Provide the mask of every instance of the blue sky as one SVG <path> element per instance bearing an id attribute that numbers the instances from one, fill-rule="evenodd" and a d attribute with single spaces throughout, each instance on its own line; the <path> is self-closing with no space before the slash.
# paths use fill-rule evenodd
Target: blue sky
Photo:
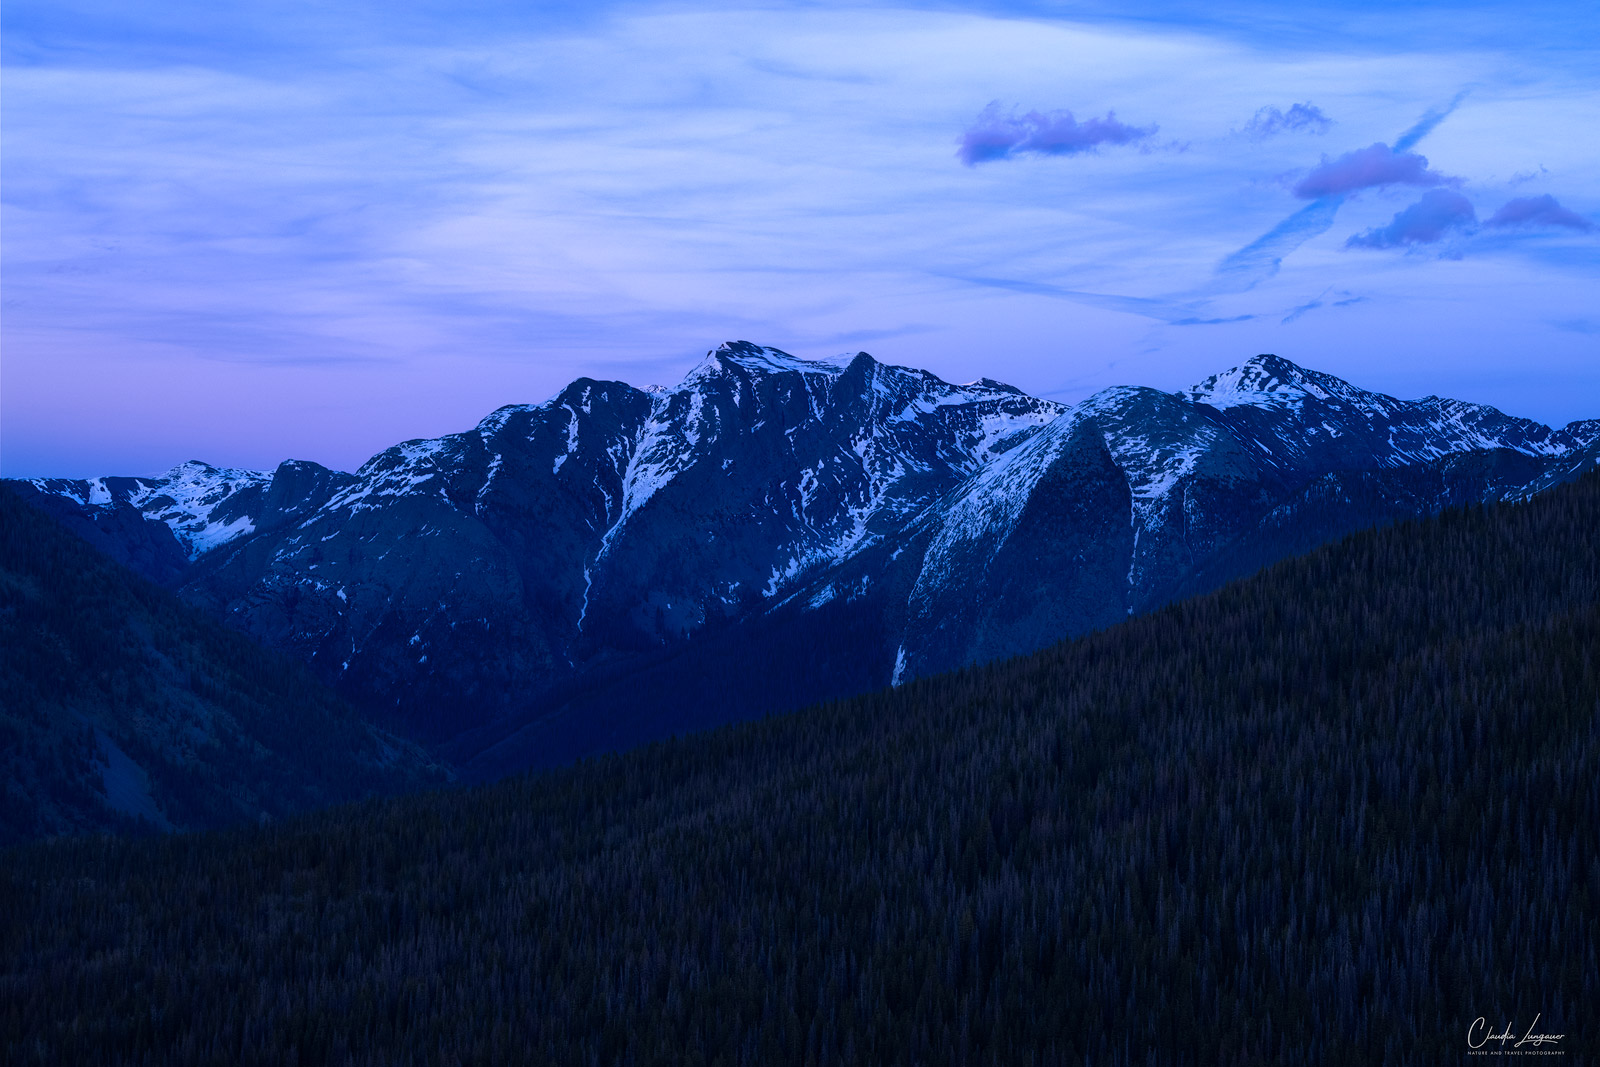
<path id="1" fill-rule="evenodd" d="M 1113 383 L 1178 388 L 1264 350 L 1400 396 L 1455 395 L 1554 423 L 1600 415 L 1600 13 L 1584 4 L 1210 5 L 1201 20 L 1174 4 L 239 4 L 8 3 L 3 10 L 3 356 L 0 362 L 0 474 L 154 473 L 186 458 L 262 468 L 292 455 L 350 469 L 388 443 L 463 429 L 500 404 L 541 400 L 578 375 L 670 384 L 715 343 L 740 337 L 816 358 L 856 349 L 963 381 L 987 375 L 1070 403 Z"/>

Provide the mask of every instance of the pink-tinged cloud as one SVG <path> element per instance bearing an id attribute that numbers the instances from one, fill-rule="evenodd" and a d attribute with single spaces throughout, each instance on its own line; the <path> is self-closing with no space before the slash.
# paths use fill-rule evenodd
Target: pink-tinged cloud
<path id="1" fill-rule="evenodd" d="M 1476 221 L 1475 209 L 1467 198 L 1452 189 L 1434 189 L 1424 194 L 1420 200 L 1396 214 L 1390 224 L 1350 237 L 1346 247 L 1389 248 L 1436 243 L 1453 231 L 1466 228 Z"/>
<path id="2" fill-rule="evenodd" d="M 957 157 L 968 166 L 1027 153 L 1047 155 L 1069 155 L 1096 150 L 1102 144 L 1122 145 L 1145 139 L 1157 131 L 1158 126 L 1139 127 L 1120 122 L 1111 111 L 1103 118 L 1092 118 L 1079 122 L 1070 110 L 1043 112 L 1033 111 L 1020 116 L 1003 112 L 997 103 L 992 103 L 982 111 L 973 125 L 963 132 L 958 141 Z"/>
<path id="3" fill-rule="evenodd" d="M 1596 228 L 1593 222 L 1564 207 L 1552 195 L 1544 195 L 1512 199 L 1500 208 L 1485 224 L 1492 227 L 1531 226 L 1568 228 L 1587 232 Z"/>
<path id="4" fill-rule="evenodd" d="M 1386 144 L 1376 143 L 1365 148 L 1352 151 L 1333 159 L 1326 157 L 1293 188 L 1294 195 L 1306 199 L 1349 193 L 1362 189 L 1395 184 L 1434 186 L 1449 183 L 1454 180 L 1428 168 L 1428 160 L 1420 154 L 1409 152 L 1396 152 Z"/>

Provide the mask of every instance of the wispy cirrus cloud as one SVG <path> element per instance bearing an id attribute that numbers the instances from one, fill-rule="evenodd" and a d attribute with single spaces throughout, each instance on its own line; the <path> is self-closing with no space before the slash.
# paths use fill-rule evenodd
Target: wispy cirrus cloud
<path id="1" fill-rule="evenodd" d="M 1397 213 L 1387 226 L 1374 228 L 1350 237 L 1346 243 L 1346 247 L 1382 249 L 1437 243 L 1453 232 L 1464 230 L 1476 223 L 1476 213 L 1470 201 L 1460 193 L 1449 189 L 1433 189 L 1424 194 L 1420 200 Z"/>
<path id="2" fill-rule="evenodd" d="M 1600 318 L 1574 318 L 1563 320 L 1559 320 L 1552 323 L 1556 328 L 1564 331 L 1585 334 L 1600 335 Z"/>
<path id="3" fill-rule="evenodd" d="M 1333 125 L 1333 121 L 1320 108 L 1308 102 L 1293 104 L 1286 112 L 1272 106 L 1260 107 L 1245 126 L 1244 131 L 1249 136 L 1260 139 L 1286 132 L 1307 132 L 1317 134 L 1325 133 Z"/>
<path id="4" fill-rule="evenodd" d="M 959 137 L 957 156 L 967 167 L 1029 153 L 1044 155 L 1069 155 L 1095 151 L 1102 144 L 1121 145 L 1142 141 L 1158 131 L 1157 125 L 1140 127 L 1121 122 L 1109 110 L 1104 118 L 1092 117 L 1079 122 L 1070 110 L 1063 109 L 1046 112 L 1032 111 L 1021 115 L 1003 110 L 998 102 L 991 102 Z"/>
<path id="5" fill-rule="evenodd" d="M 1593 222 L 1563 206 L 1552 195 L 1544 194 L 1539 196 L 1515 198 L 1509 201 L 1499 209 L 1484 224 L 1489 227 L 1555 227 L 1572 229 L 1587 232 L 1597 228 Z"/>
<path id="6" fill-rule="evenodd" d="M 1252 313 L 1246 313 L 1230 316 L 1220 316 L 1208 317 L 1192 316 L 1170 320 L 1169 324 L 1175 326 L 1214 325 L 1224 325 L 1254 320 L 1259 317 Z"/>
<path id="7" fill-rule="evenodd" d="M 1453 179 L 1429 168 L 1427 158 L 1414 152 L 1396 150 L 1381 142 L 1331 158 L 1326 157 L 1293 187 L 1293 194 L 1304 199 L 1313 199 L 1395 184 L 1434 186 L 1451 183 Z"/>
<path id="8" fill-rule="evenodd" d="M 1331 293 L 1326 292 L 1307 302 L 1293 307 L 1280 321 L 1280 325 L 1287 325 L 1296 321 L 1310 312 L 1322 308 L 1341 308 L 1365 302 L 1369 298 L 1362 296 L 1354 295 L 1348 291 L 1341 291 L 1335 294 L 1339 299 L 1326 299 Z"/>

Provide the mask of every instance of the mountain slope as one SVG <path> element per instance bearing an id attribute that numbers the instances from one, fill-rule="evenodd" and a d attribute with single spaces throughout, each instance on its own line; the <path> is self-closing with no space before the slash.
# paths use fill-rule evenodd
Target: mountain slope
<path id="1" fill-rule="evenodd" d="M 1439 1063 L 1462 1055 L 1475 1017 L 1564 1036 L 1552 1049 L 1584 1055 L 1590 1007 L 1600 992 L 1600 632 L 1600 474 L 1519 505 L 1476 506 L 1353 536 L 1223 589 L 1040 653 L 491 787 L 349 807 L 219 838 L 79 842 L 9 853 L 0 867 L 0 1045 L 15 1062 L 205 1062 L 216 1047 L 245 1062 L 532 1062 L 877 1063 Z"/>
<path id="2" fill-rule="evenodd" d="M 0 843 L 82 831 L 208 827 L 288 813 L 379 792 L 412 789 L 445 780 L 441 771 L 416 747 L 369 727 L 302 668 L 258 647 L 105 558 L 45 515 L 0 489 Z"/>

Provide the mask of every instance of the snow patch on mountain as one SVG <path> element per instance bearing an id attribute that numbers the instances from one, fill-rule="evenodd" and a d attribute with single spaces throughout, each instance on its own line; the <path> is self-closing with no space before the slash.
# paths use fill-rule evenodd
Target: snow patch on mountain
<path id="1" fill-rule="evenodd" d="M 323 512 L 345 512 L 352 515 L 367 510 L 383 507 L 387 498 L 413 495 L 426 486 L 428 495 L 437 494 L 449 500 L 444 492 L 443 473 L 457 446 L 456 435 L 444 438 L 412 440 L 393 447 L 370 460 L 357 471 L 356 481 L 333 496 L 323 508 Z"/>
<path id="2" fill-rule="evenodd" d="M 226 505 L 244 490 L 265 488 L 273 480 L 270 472 L 215 468 L 196 460 L 174 467 L 164 476 L 159 487 L 141 498 L 128 500 L 151 517 L 167 524 L 185 547 L 192 559 L 253 532 L 255 528 L 254 517 L 242 511 L 231 516 Z"/>
<path id="3" fill-rule="evenodd" d="M 974 474 L 950 499 L 930 510 L 924 521 L 937 522 L 937 530 L 925 554 L 910 598 L 914 604 L 923 603 L 957 571 L 987 567 L 1016 525 L 1037 484 L 1062 451 L 1085 414 L 1077 408 L 1055 419 L 1021 446 L 997 458 Z"/>

